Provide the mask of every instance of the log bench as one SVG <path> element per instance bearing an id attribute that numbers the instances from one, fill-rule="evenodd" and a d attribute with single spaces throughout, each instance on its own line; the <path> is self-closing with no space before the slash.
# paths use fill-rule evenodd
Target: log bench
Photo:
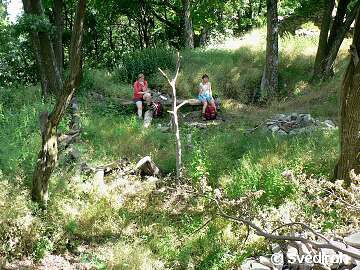
<path id="1" fill-rule="evenodd" d="M 179 105 L 185 102 L 187 103 L 183 106 L 189 106 L 193 109 L 191 110 L 195 110 L 195 108 L 202 105 L 202 103 L 197 99 L 178 99 L 177 101 L 177 105 Z M 130 100 L 118 99 L 119 104 L 125 106 L 133 105 L 134 104 L 132 100 Z M 167 106 L 171 106 L 172 104 L 172 100 L 168 100 L 170 99 L 166 100 L 162 100 L 161 103 L 162 105 Z"/>

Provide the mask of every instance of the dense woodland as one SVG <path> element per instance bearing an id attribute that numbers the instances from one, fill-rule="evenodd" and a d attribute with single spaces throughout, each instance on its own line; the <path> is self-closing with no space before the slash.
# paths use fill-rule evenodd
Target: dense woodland
<path id="1" fill-rule="evenodd" d="M 22 0 L 23 10 L 15 22 L 10 22 L 8 14 L 9 0 L 0 3 L 0 269 L 359 269 L 360 262 L 360 0 L 116 0 Z M 326 253 L 331 259 L 343 256 L 340 262 L 303 262 L 298 256 L 313 256 Z M 141 78 L 147 81 L 151 94 L 144 88 L 140 101 L 135 99 L 138 83 L 144 85 Z M 214 120 L 204 117 L 214 102 Z M 202 87 L 209 87 L 206 77 L 211 83 L 209 97 L 204 97 Z M 163 109 L 158 118 L 153 107 Z"/>

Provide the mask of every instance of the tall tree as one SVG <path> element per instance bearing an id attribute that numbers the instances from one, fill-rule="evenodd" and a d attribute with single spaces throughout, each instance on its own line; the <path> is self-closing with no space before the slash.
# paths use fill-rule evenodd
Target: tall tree
<path id="1" fill-rule="evenodd" d="M 38 42 L 36 45 L 34 42 L 34 49 L 37 49 L 38 44 L 38 52 L 35 52 L 41 55 L 41 62 L 40 62 L 43 66 L 47 80 L 50 92 L 57 94 L 60 89 L 62 88 L 63 82 L 61 75 L 59 71 L 55 57 L 54 51 L 49 32 L 43 29 L 37 29 Z M 29 5 L 29 8 L 24 8 L 25 12 L 28 11 L 32 14 L 40 18 L 45 18 L 43 6 L 41 0 L 24 0 L 24 7 Z"/>
<path id="2" fill-rule="evenodd" d="M 333 66 L 340 47 L 355 18 L 360 5 L 360 1 L 344 0 L 339 0 L 335 17 L 332 20 L 332 14 L 335 4 L 335 0 L 324 0 L 324 9 L 322 22 L 318 48 L 314 65 L 313 79 L 325 79 L 328 77 L 333 75 Z"/>
<path id="3" fill-rule="evenodd" d="M 54 0 L 54 2 L 53 13 L 56 31 L 55 30 L 54 46 L 54 50 L 56 61 L 60 75 L 61 74 L 63 73 L 63 60 L 64 62 L 63 55 L 63 36 L 64 22 L 63 9 L 64 3 L 63 5 L 63 0 Z"/>
<path id="4" fill-rule="evenodd" d="M 190 0 L 182 0 L 183 9 L 184 17 L 184 34 L 185 48 L 194 48 L 194 34 L 192 22 L 191 13 L 191 5 Z"/>
<path id="5" fill-rule="evenodd" d="M 266 0 L 267 8 L 267 34 L 266 57 L 266 61 L 264 70 L 261 82 L 261 94 L 262 100 L 268 100 L 274 97 L 278 89 L 278 64 L 279 60 L 278 53 L 278 25 L 277 0 Z"/>
<path id="6" fill-rule="evenodd" d="M 35 168 L 33 175 L 32 195 L 32 199 L 37 202 L 43 207 L 45 207 L 48 197 L 48 190 L 49 180 L 57 161 L 58 154 L 57 137 L 57 128 L 74 93 L 79 82 L 81 67 L 81 51 L 84 22 L 86 0 L 79 0 L 72 32 L 70 51 L 70 75 L 61 88 L 55 105 L 51 113 L 45 112 L 41 113 L 40 118 L 40 123 L 42 139 L 42 147 L 39 153 Z M 41 38 L 39 42 L 45 42 Z"/>
<path id="7" fill-rule="evenodd" d="M 33 30 L 32 32 L 31 30 L 30 36 L 34 53 L 37 66 L 38 66 L 38 70 L 41 84 L 42 91 L 42 95 L 46 98 L 49 92 L 49 85 L 46 73 L 46 70 L 44 61 L 40 52 L 40 42 L 39 37 L 37 31 Z M 30 0 L 22 0 L 25 14 L 32 14 L 33 12 L 31 8 L 31 5 Z"/>
<path id="8" fill-rule="evenodd" d="M 359 60 L 360 50 L 360 10 L 359 8 L 356 21 L 353 39 L 353 42 L 350 48 L 351 58 L 347 68 L 342 86 L 341 95 L 341 114 L 340 137 L 340 143 L 341 147 L 340 156 L 335 172 L 336 172 L 336 178 L 345 180 L 348 185 L 351 183 L 351 172 L 353 169 L 355 174 L 360 174 L 360 93 L 360 64 Z"/>

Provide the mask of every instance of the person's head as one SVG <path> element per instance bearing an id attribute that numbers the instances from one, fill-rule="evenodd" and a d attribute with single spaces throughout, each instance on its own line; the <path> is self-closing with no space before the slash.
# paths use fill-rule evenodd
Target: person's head
<path id="1" fill-rule="evenodd" d="M 205 73 L 202 77 L 202 79 L 203 83 L 207 83 L 209 80 L 209 76 L 206 74 Z"/>
<path id="2" fill-rule="evenodd" d="M 143 95 L 143 99 L 148 103 L 150 103 L 152 98 L 150 93 L 146 93 Z"/>
<path id="3" fill-rule="evenodd" d="M 139 74 L 138 77 L 138 81 L 140 82 L 144 82 L 145 78 L 144 74 Z"/>

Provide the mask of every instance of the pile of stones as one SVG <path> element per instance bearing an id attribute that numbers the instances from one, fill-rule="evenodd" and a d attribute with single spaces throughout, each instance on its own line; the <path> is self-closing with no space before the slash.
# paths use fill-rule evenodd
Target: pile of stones
<path id="1" fill-rule="evenodd" d="M 272 255 L 266 256 L 262 256 L 245 260 L 241 266 L 241 270 L 280 270 L 287 269 L 300 270 L 325 269 L 360 270 L 360 260 L 351 257 L 347 255 L 328 248 L 322 248 L 315 250 L 310 244 L 306 244 L 299 242 L 291 242 L 290 244 L 281 245 L 276 243 L 271 245 Z M 337 242 L 341 246 L 350 248 L 352 252 L 360 254 L 360 232 L 357 232 L 345 237 L 343 243 Z"/>
<path id="2" fill-rule="evenodd" d="M 337 127 L 332 120 L 328 120 L 322 121 L 315 119 L 309 114 L 290 113 L 292 114 L 280 114 L 276 115 L 272 118 L 265 121 L 266 129 L 273 133 L 281 135 L 294 135 L 306 132 L 310 132 L 314 130 L 319 128 L 328 129 L 333 129 Z"/>

